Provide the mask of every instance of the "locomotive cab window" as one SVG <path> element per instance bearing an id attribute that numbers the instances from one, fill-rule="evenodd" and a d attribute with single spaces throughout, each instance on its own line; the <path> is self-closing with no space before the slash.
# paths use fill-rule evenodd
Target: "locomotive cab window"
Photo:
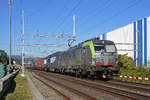
<path id="1" fill-rule="evenodd" d="M 116 52 L 116 49 L 114 45 L 105 45 L 106 51 L 107 52 Z"/>
<path id="2" fill-rule="evenodd" d="M 94 47 L 96 52 L 104 52 L 105 50 L 105 49 L 104 45 L 95 45 Z"/>

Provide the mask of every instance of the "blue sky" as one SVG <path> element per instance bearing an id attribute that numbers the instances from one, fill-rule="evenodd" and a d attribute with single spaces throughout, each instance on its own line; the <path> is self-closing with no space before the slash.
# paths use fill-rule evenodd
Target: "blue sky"
<path id="1" fill-rule="evenodd" d="M 121 27 L 119 26 L 125 25 L 137 20 L 145 17 L 150 16 L 150 8 L 149 3 L 150 5 L 150 0 L 13 0 L 12 11 L 12 54 L 15 55 L 20 55 L 21 53 L 21 9 L 23 9 L 25 13 L 25 34 L 36 34 L 37 32 L 40 34 L 47 34 L 58 35 L 63 31 L 68 35 L 72 35 L 72 29 L 73 25 L 72 18 L 73 15 L 76 15 L 76 31 L 77 43 L 96 36 L 100 34 L 100 33 L 104 33 L 116 28 Z M 8 0 L 0 0 L 0 49 L 2 49 L 9 53 L 9 9 Z M 58 48 L 50 47 L 25 47 L 26 55 L 35 56 L 44 56 L 51 53 L 51 51 L 64 50 L 63 46 Z M 28 43 L 40 43 L 59 44 L 66 43 L 65 39 L 61 40 L 52 38 L 34 38 L 36 39 L 30 38 L 26 38 L 25 42 Z"/>

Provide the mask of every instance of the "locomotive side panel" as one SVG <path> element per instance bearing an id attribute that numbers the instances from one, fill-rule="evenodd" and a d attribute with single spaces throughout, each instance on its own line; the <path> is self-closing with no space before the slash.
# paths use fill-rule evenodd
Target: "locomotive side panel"
<path id="1" fill-rule="evenodd" d="M 111 74 L 119 71 L 119 67 L 115 66 L 116 62 L 116 50 L 115 45 L 112 41 L 102 40 L 88 40 L 90 41 L 86 41 L 79 45 L 69 49 L 69 50 L 62 52 L 57 52 L 48 56 L 47 57 L 43 59 L 43 65 L 45 70 L 45 67 L 47 71 L 47 69 L 54 72 L 59 72 L 72 74 L 88 76 L 94 77 L 96 76 L 101 77 L 101 76 L 105 78 L 113 75 Z M 37 61 L 37 68 L 39 69 L 42 65 L 42 61 L 41 59 Z M 112 70 L 113 69 L 115 70 Z"/>
<path id="2" fill-rule="evenodd" d="M 86 46 L 82 48 L 82 55 L 81 53 L 82 61 L 82 66 L 91 66 L 92 57 L 90 47 L 88 46 Z"/>
<path id="3" fill-rule="evenodd" d="M 82 60 L 81 55 L 82 57 L 81 52 L 81 48 L 77 48 L 76 50 L 75 48 L 74 56 L 75 54 L 74 62 L 74 66 L 81 66 L 82 64 Z"/>

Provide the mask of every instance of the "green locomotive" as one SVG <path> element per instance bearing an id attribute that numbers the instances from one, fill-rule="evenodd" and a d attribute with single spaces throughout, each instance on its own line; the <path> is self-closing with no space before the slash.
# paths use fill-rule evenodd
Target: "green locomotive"
<path id="1" fill-rule="evenodd" d="M 98 77 L 107 78 L 111 78 L 113 73 L 118 73 L 120 69 L 120 67 L 116 65 L 117 61 L 117 50 L 115 45 L 114 42 L 107 40 L 101 40 L 94 38 L 96 39 L 91 39 L 81 43 L 79 45 L 72 47 L 66 51 L 61 52 L 57 52 L 48 56 L 44 58 L 43 59 L 43 69 L 56 72 L 65 73 L 75 74 L 77 76 L 83 76 Z"/>

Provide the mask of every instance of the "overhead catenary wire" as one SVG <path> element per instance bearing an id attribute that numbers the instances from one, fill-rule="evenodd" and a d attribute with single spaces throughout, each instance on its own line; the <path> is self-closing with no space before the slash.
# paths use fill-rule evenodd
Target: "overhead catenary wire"
<path id="1" fill-rule="evenodd" d="M 52 0 L 46 0 L 45 4 L 44 2 L 40 7 L 37 7 L 39 8 L 34 11 L 28 14 L 27 15 L 31 17 L 32 16 L 40 12 L 44 9 L 48 7 L 49 5 L 50 3 L 51 5 Z"/>
<path id="2" fill-rule="evenodd" d="M 101 23 L 100 21 L 97 25 L 96 23 L 92 28 L 88 28 L 90 29 L 90 31 L 98 27 L 100 22 L 102 25 L 103 25 L 110 21 L 114 18 L 115 18 L 123 13 L 126 13 L 124 12 L 131 8 L 135 6 L 144 0 L 138 0 L 128 6 L 122 10 L 118 11 L 118 12 L 113 14 L 113 15 L 108 18 L 104 19 Z"/>
<path id="3" fill-rule="evenodd" d="M 106 9 L 108 9 L 110 7 L 110 5 L 112 5 L 112 3 L 115 2 L 113 0 L 107 0 L 99 6 L 97 7 L 95 9 L 90 12 L 90 15 L 86 16 L 83 19 L 80 20 L 80 22 L 82 22 L 82 23 L 80 23 L 80 26 L 81 24 L 84 24 L 90 21 L 86 21 L 89 20 L 89 19 L 92 20 L 92 17 L 94 17 L 94 16 L 98 16 L 103 13 L 102 12 L 105 12 Z M 101 6 L 103 6 L 101 7 Z M 91 18 L 91 19 L 90 19 Z"/>
<path id="4" fill-rule="evenodd" d="M 57 46 L 56 44 L 24 44 L 23 46 L 32 46 L 33 47 L 33 46 L 55 46 L 55 47 L 68 46 L 63 44 L 58 44 Z M 60 38 L 69 38 L 67 36 L 57 36 L 57 38 L 61 39 Z M 45 36 L 47 37 L 48 35 L 39 35 L 37 34 L 37 35 L 33 35 L 33 36 L 36 36 L 38 37 L 41 36 L 44 37 Z M 40 52 L 40 48 L 38 48 Z M 38 42 L 41 42 L 41 41 L 38 41 Z M 24 36 L 26 36 L 25 34 Z M 29 35 L 28 35 L 29 36 Z M 41 37 L 40 37 L 41 38 Z"/>
<path id="5" fill-rule="evenodd" d="M 60 12 L 59 14 L 58 12 L 58 14 L 55 18 L 57 24 L 57 21 L 61 19 L 63 17 L 64 17 L 63 11 L 67 9 L 67 6 L 70 1 L 71 0 L 67 1 L 69 0 L 66 0 Z M 53 24 L 50 24 L 49 28 L 50 27 L 51 28 Z"/>
<path id="6" fill-rule="evenodd" d="M 57 15 L 55 19 L 56 19 L 56 21 L 62 16 L 60 15 L 65 15 L 63 14 L 62 14 L 65 9 L 67 9 L 67 6 L 70 1 L 71 0 L 65 2 L 63 8 L 62 6 L 61 12 Z"/>
<path id="7" fill-rule="evenodd" d="M 33 11 L 29 12 L 26 12 L 26 17 L 25 15 L 26 19 L 26 29 L 30 30 L 28 29 L 29 25 L 28 27 L 29 23 L 29 18 L 30 18 L 35 15 L 39 13 L 44 9 L 50 5 L 48 4 L 51 4 L 53 0 L 45 0 L 45 2 L 40 5 L 39 6 L 38 8 Z M 20 6 L 20 11 L 21 13 L 24 8 L 23 7 L 23 2 L 24 4 L 23 0 L 19 0 Z"/>
<path id="8" fill-rule="evenodd" d="M 26 43 L 22 45 L 24 46 L 37 47 L 38 47 L 37 49 L 39 50 L 37 51 L 41 51 L 43 49 L 39 48 L 39 47 L 55 47 L 56 50 L 56 46 L 58 48 L 59 47 L 68 47 L 67 44 L 61 44 L 63 43 L 59 44 L 61 43 L 58 44 L 58 40 L 57 43 L 53 43 L 49 44 L 48 43 L 44 44 L 46 43 L 42 43 L 40 42 L 44 42 L 40 40 L 36 42 L 39 42 L 37 43 L 32 44 L 34 43 L 30 43 L 30 40 L 29 43 Z M 53 34 L 52 36 L 50 35 L 22 35 L 25 37 L 32 37 L 30 38 L 35 37 L 39 37 L 39 39 L 42 38 L 43 39 L 45 37 L 53 37 Z M 63 37 L 62 37 L 58 36 L 59 39 Z M 45 49 L 45 51 L 48 51 L 48 49 Z M 67 38 L 67 36 L 65 37 L 65 35 L 64 38 L 65 38 Z M 45 54 L 43 53 L 41 54 L 40 55 L 41 55 Z M 37 55 L 39 55 L 39 54 L 38 52 Z M 36 49 L 34 48 L 33 48 L 34 50 Z M 55 35 L 54 37 L 56 37 Z M 69 36 L 69 38 L 70 38 L 70 37 Z M 50 48 L 50 49 L 51 49 L 52 48 Z"/>
<path id="9" fill-rule="evenodd" d="M 75 11 L 78 6 L 78 4 L 79 6 L 82 0 L 79 0 L 69 13 L 67 14 L 61 22 L 56 28 L 54 31 L 55 33 L 57 29 L 62 26 L 67 19 L 73 11 Z"/>
<path id="10" fill-rule="evenodd" d="M 42 4 L 41 4 L 38 8 L 33 11 L 31 11 L 31 13 L 26 12 L 26 17 L 25 15 L 27 22 L 28 25 L 29 22 L 29 17 L 30 19 L 33 15 L 34 16 L 42 11 L 42 10 L 47 8 L 47 6 L 48 8 L 51 3 L 52 5 L 52 0 L 47 0 Z M 26 26 L 27 26 L 27 25 L 26 25 Z"/>
<path id="11" fill-rule="evenodd" d="M 54 31 L 51 33 L 55 33 L 57 29 L 61 27 L 67 19 L 71 14 L 72 12 L 76 10 L 76 9 L 80 4 L 82 0 L 79 0 L 76 4 L 71 10 L 64 18 L 65 19 L 62 19 L 61 23 L 57 26 L 56 27 Z"/>

